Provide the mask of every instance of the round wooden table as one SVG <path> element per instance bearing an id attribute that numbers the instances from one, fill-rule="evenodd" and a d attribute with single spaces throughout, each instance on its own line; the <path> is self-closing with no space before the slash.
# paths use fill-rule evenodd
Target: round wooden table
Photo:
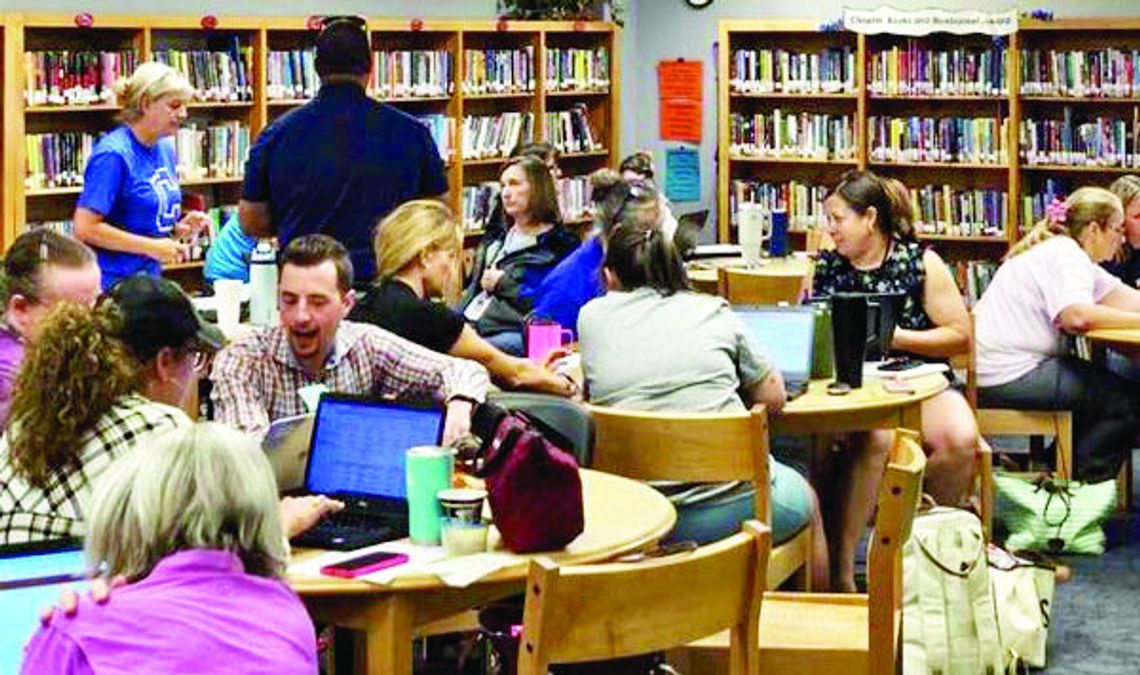
<path id="1" fill-rule="evenodd" d="M 1085 332 L 1084 337 L 1091 342 L 1102 345 L 1119 347 L 1132 350 L 1140 346 L 1140 328 L 1120 328 L 1116 329 L 1098 329 Z"/>
<path id="2" fill-rule="evenodd" d="M 777 276 L 794 276 L 803 277 L 809 275 L 813 268 L 813 262 L 805 257 L 792 255 L 780 258 L 764 258 L 758 266 L 749 268 L 759 273 Z M 722 266 L 731 267 L 749 267 L 749 263 L 742 258 L 727 264 L 692 262 L 687 267 L 687 274 L 695 290 L 714 295 L 718 294 L 717 285 L 717 268 Z"/>
<path id="3" fill-rule="evenodd" d="M 365 634 L 366 672 L 389 675 L 412 673 L 412 641 L 415 628 L 499 598 L 521 592 L 524 588 L 528 560 L 536 555 L 543 555 L 560 564 L 576 564 L 598 562 L 652 545 L 670 531 L 676 521 L 676 512 L 667 498 L 641 482 L 601 472 L 583 469 L 581 473 L 585 514 L 584 532 L 563 550 L 541 554 L 517 555 L 517 562 L 465 588 L 448 587 L 432 575 L 400 577 L 387 586 L 323 576 L 289 576 L 289 583 L 300 595 L 316 620 L 360 631 Z M 319 555 L 320 551 L 298 551 L 294 557 L 298 562 Z"/>
<path id="4" fill-rule="evenodd" d="M 827 393 L 827 387 L 832 378 L 812 380 L 806 393 L 788 403 L 779 415 L 772 415 L 768 421 L 772 434 L 831 434 L 901 427 L 921 432 L 921 403 L 945 390 L 949 383 L 942 373 L 934 373 L 905 380 L 914 388 L 914 393 L 900 394 L 885 391 L 880 378 L 864 376 L 863 386 L 845 395 L 834 396 Z"/>

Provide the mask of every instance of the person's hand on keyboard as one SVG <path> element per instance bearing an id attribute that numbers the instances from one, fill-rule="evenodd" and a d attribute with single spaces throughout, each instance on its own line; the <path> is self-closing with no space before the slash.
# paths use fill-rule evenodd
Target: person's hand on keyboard
<path id="1" fill-rule="evenodd" d="M 327 514 L 337 512 L 344 508 L 344 503 L 321 495 L 317 496 L 311 496 L 297 497 L 283 497 L 279 505 L 282 527 L 287 538 L 292 538 L 314 526 Z"/>

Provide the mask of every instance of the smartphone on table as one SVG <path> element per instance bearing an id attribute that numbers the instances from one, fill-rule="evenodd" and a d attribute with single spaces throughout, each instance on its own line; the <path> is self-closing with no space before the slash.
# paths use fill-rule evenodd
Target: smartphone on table
<path id="1" fill-rule="evenodd" d="M 380 551 L 366 554 L 337 563 L 324 566 L 320 569 L 321 574 L 345 578 L 353 578 L 369 574 L 376 571 L 408 562 L 408 557 L 404 554 Z"/>

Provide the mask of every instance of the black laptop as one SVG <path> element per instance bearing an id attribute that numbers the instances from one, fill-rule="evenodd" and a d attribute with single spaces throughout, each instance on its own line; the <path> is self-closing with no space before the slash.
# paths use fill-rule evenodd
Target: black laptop
<path id="1" fill-rule="evenodd" d="M 806 392 L 811 372 L 814 352 L 815 312 L 811 307 L 795 306 L 764 306 L 760 307 L 734 307 L 735 312 L 741 319 L 749 332 L 781 371 L 789 400 L 793 399 Z"/>
<path id="2" fill-rule="evenodd" d="M 346 395 L 323 394 L 315 418 L 304 482 L 304 493 L 325 495 L 344 501 L 345 509 L 324 519 L 316 526 L 291 540 L 294 546 L 341 550 L 349 550 L 406 536 L 408 531 L 408 512 L 405 476 L 405 453 L 411 446 L 438 445 L 442 437 L 444 414 L 439 408 L 416 407 Z"/>

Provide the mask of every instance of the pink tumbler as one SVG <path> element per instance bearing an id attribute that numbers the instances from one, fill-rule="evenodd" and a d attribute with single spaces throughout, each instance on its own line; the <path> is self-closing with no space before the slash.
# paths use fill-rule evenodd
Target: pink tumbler
<path id="1" fill-rule="evenodd" d="M 550 352 L 573 340 L 572 330 L 563 328 L 558 322 L 543 320 L 536 320 L 526 324 L 526 333 L 527 355 L 531 360 L 537 363 L 542 363 Z"/>

